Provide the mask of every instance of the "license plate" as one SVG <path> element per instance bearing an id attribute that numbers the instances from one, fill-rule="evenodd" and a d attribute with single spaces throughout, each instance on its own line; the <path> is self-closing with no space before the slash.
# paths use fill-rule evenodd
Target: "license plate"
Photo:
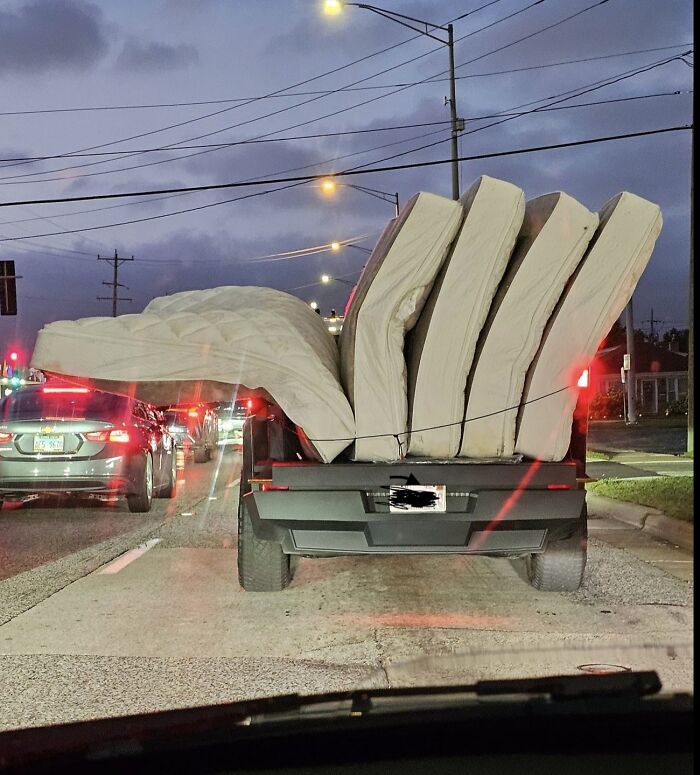
<path id="1" fill-rule="evenodd" d="M 389 505 L 390 513 L 442 513 L 446 512 L 446 485 L 397 485 L 390 486 Z"/>
<path id="2" fill-rule="evenodd" d="M 34 452 L 49 453 L 64 452 L 64 435 L 34 435 L 33 446 Z"/>

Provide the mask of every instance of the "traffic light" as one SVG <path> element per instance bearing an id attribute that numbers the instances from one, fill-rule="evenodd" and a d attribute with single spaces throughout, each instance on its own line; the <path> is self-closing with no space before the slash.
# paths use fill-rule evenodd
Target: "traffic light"
<path id="1" fill-rule="evenodd" d="M 17 352 L 12 350 L 9 354 L 9 360 L 15 365 L 18 360 L 19 356 Z"/>

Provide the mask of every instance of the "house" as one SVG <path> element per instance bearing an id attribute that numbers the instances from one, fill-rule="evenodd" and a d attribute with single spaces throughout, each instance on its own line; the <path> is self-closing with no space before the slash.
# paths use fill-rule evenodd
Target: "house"
<path id="1" fill-rule="evenodd" d="M 648 342 L 636 341 L 635 347 L 636 395 L 637 411 L 642 415 L 664 414 L 669 404 L 687 398 L 688 386 L 688 356 Z M 623 357 L 627 349 L 623 344 L 599 350 L 590 368 L 590 383 L 593 395 L 597 393 L 604 395 L 611 389 L 622 388 L 620 369 L 623 365 Z"/>

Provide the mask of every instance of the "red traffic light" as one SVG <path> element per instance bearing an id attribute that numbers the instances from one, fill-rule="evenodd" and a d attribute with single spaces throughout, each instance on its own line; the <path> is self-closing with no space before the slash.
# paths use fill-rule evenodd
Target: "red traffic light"
<path id="1" fill-rule="evenodd" d="M 9 358 L 12 362 L 16 362 L 18 359 L 18 354 L 15 350 L 9 353 Z"/>

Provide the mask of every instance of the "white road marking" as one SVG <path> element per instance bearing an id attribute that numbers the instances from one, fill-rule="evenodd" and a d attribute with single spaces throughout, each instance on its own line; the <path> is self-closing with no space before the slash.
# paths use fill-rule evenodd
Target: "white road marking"
<path id="1" fill-rule="evenodd" d="M 225 486 L 226 489 L 234 487 L 239 485 L 240 483 L 240 477 L 234 481 L 230 483 Z"/>
<path id="2" fill-rule="evenodd" d="M 140 557 L 160 542 L 162 539 L 156 538 L 149 540 L 135 548 L 128 551 L 96 572 L 101 575 L 106 574 L 116 574 L 132 562 Z"/>
<path id="3" fill-rule="evenodd" d="M 187 516 L 185 517 L 193 516 L 194 514 L 194 512 L 183 512 L 182 511 L 181 516 Z"/>

